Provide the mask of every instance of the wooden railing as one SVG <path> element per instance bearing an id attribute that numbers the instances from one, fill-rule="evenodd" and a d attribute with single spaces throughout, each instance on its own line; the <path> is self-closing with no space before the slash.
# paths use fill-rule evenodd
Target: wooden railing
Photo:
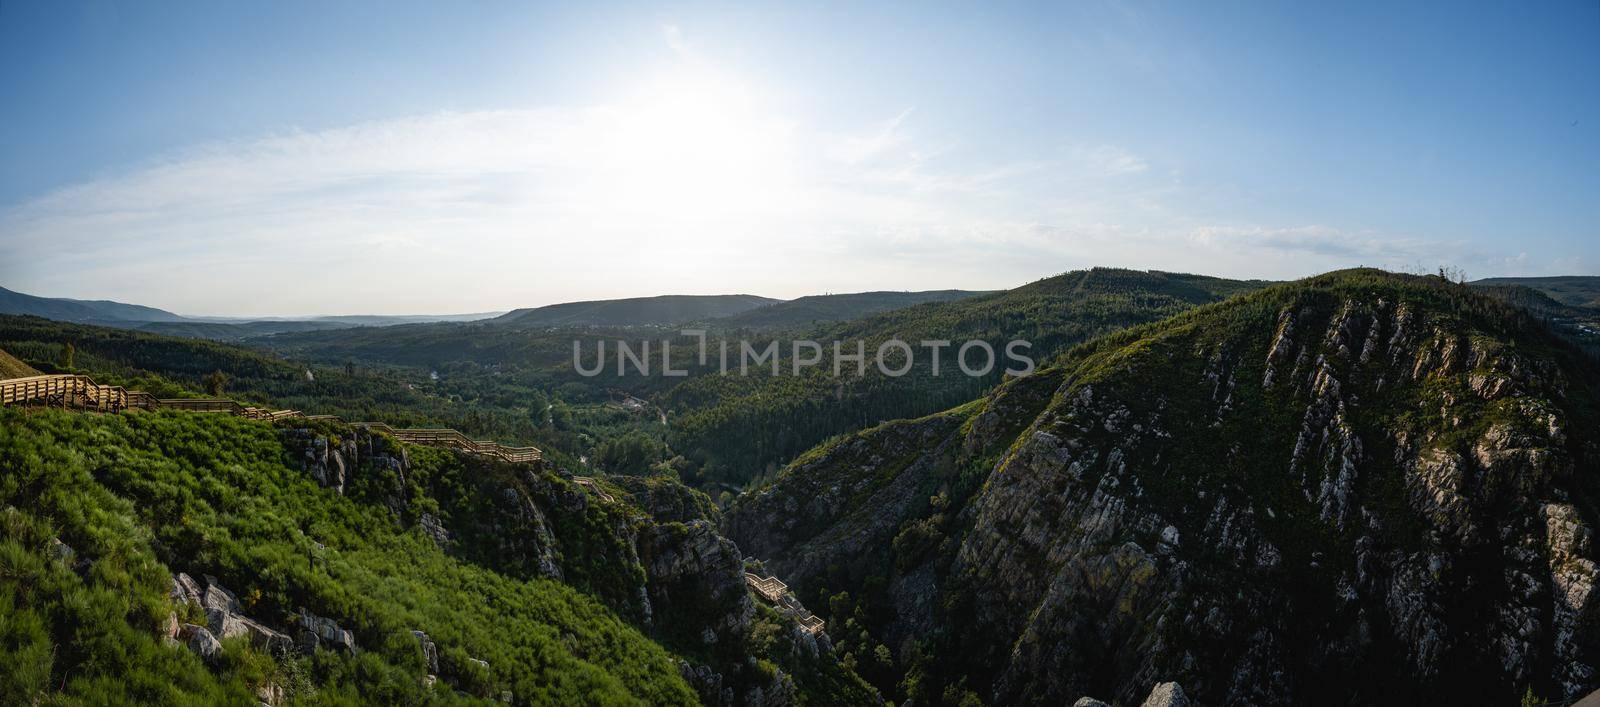
<path id="1" fill-rule="evenodd" d="M 296 410 L 268 410 L 220 398 L 159 399 L 146 392 L 127 390 L 120 386 L 101 385 L 84 375 L 58 374 L 0 380 L 0 405 L 42 404 L 74 409 L 118 412 L 129 409 L 166 409 L 208 413 L 224 413 L 251 419 L 271 421 L 288 418 L 322 419 L 343 422 L 340 418 L 330 415 L 306 415 Z M 453 429 L 394 428 L 378 422 L 356 422 L 351 424 L 385 432 L 404 442 L 454 449 L 514 463 L 533 462 L 541 459 L 541 451 L 534 447 L 511 447 L 491 441 L 474 440 Z"/>
<path id="2" fill-rule="evenodd" d="M 87 376 L 73 375 L 39 375 L 0 381 L 0 405 L 9 405 L 37 401 L 57 402 L 65 406 L 113 411 L 129 407 L 129 392 L 119 386 L 105 386 L 97 384 Z"/>
<path id="3" fill-rule="evenodd" d="M 580 486 L 597 495 L 608 502 L 613 502 L 614 498 L 599 486 L 592 477 L 578 476 L 573 476 L 572 481 Z"/>
<path id="4" fill-rule="evenodd" d="M 788 593 L 788 588 L 786 584 L 774 577 L 763 578 L 748 572 L 744 575 L 748 584 L 769 601 L 775 603 L 780 602 L 784 594 Z"/>
<path id="5" fill-rule="evenodd" d="M 198 412 L 223 412 L 253 419 L 274 419 L 300 415 L 296 410 L 271 411 L 251 406 L 245 406 L 231 400 L 215 398 L 160 399 L 141 391 L 129 391 L 120 386 L 101 385 L 84 375 L 58 374 L 0 380 L 0 405 L 40 403 L 78 409 L 89 409 L 110 412 L 132 409 L 174 409 Z"/>
<path id="6" fill-rule="evenodd" d="M 541 459 L 541 451 L 534 447 L 513 447 L 486 440 L 473 440 L 462 433 L 453 429 L 413 428 L 394 428 L 383 423 L 367 422 L 358 422 L 353 424 L 386 432 L 404 442 L 455 449 L 471 453 L 495 457 L 508 462 L 531 462 Z"/>

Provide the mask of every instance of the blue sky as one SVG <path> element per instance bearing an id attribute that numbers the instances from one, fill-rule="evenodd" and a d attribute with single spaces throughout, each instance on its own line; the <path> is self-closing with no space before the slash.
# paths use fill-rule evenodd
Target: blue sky
<path id="1" fill-rule="evenodd" d="M 478 311 L 581 299 L 669 293 L 749 292 L 777 297 L 873 289 L 1002 288 L 1078 267 L 1102 264 L 1284 279 L 1359 264 L 1411 269 L 1453 265 L 1473 276 L 1600 273 L 1600 7 L 1593 3 L 1223 3 L 666 5 L 367 3 L 6 3 L 0 21 L 0 286 L 43 295 L 123 299 L 199 315 Z"/>

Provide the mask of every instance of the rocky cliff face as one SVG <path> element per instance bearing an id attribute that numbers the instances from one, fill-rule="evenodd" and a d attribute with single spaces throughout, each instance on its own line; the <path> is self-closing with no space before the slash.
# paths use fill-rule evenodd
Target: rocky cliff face
<path id="1" fill-rule="evenodd" d="M 845 691 L 795 680 L 795 672 L 837 680 L 842 674 L 827 646 L 794 628 L 792 620 L 758 608 L 744 580 L 744 556 L 708 518 L 716 518 L 716 508 L 704 495 L 665 478 L 606 481 L 580 479 L 540 465 L 513 465 L 443 450 L 406 447 L 365 429 L 317 423 L 280 431 L 301 467 L 322 485 L 389 509 L 398 525 L 415 528 L 449 554 L 514 577 L 563 582 L 595 596 L 671 650 L 695 659 L 682 663 L 682 673 L 707 704 L 789 705 L 801 694 L 870 696 L 859 683 Z"/>
<path id="2" fill-rule="evenodd" d="M 721 514 L 720 509 L 706 494 L 667 477 L 614 476 L 608 480 L 625 491 L 630 502 L 661 523 L 707 521 L 715 525 L 720 522 Z"/>
<path id="3" fill-rule="evenodd" d="M 706 619 L 701 625 L 684 627 L 692 632 L 695 627 L 701 629 L 693 638 L 708 646 L 722 642 L 741 640 L 749 629 L 756 610 L 743 578 L 743 559 L 737 547 L 703 520 L 688 525 L 680 524 L 652 525 L 645 530 L 639 544 L 646 571 L 648 595 L 654 605 L 662 607 L 677 616 L 697 616 Z"/>
<path id="4" fill-rule="evenodd" d="M 926 481 L 937 474 L 931 467 L 949 456 L 954 433 L 964 419 L 961 415 L 941 415 L 920 420 L 891 423 L 823 449 L 796 462 L 788 472 L 784 485 L 755 492 L 740 500 L 739 512 L 726 518 L 725 528 L 749 556 L 760 558 L 779 576 L 821 576 L 831 567 L 889 545 L 901 521 L 920 510 L 932 489 Z M 846 475 L 830 473 L 837 468 L 871 469 L 871 474 Z"/>
<path id="5" fill-rule="evenodd" d="M 1554 699 L 1594 689 L 1600 652 L 1592 536 L 1599 489 L 1594 366 L 1503 306 L 1441 283 L 1358 272 L 1279 287 L 1105 340 L 1064 360 L 1049 399 L 1020 431 L 999 423 L 1001 401 L 1022 397 L 1023 380 L 1001 389 L 980 407 L 960 410 L 960 430 L 923 420 L 927 436 L 896 448 L 868 433 L 836 446 L 871 445 L 902 452 L 887 464 L 832 453 L 796 464 L 772 487 L 740 501 L 724 523 L 742 547 L 840 558 L 893 534 L 889 568 L 876 577 L 842 577 L 808 559 L 789 560 L 797 588 L 872 591 L 891 607 L 873 622 L 908 664 L 931 659 L 989 700 L 1006 703 L 1066 703 L 1089 694 L 1137 704 L 1157 683 L 1176 680 L 1200 703 L 1347 703 L 1400 700 L 1512 701 L 1526 689 Z M 919 480 L 948 499 L 919 509 L 882 490 Z M 755 528 L 759 516 L 786 512 L 811 520 L 779 521 L 777 531 Z M 983 481 L 964 494 L 959 470 L 976 466 Z M 846 490 L 884 478 L 875 494 L 851 496 Z M 815 497 L 830 497 L 825 513 L 806 510 Z"/>

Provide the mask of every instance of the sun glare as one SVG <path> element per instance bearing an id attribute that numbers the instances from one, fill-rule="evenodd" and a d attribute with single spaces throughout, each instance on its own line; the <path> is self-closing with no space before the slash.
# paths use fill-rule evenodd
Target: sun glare
<path id="1" fill-rule="evenodd" d="M 788 126 L 762 109 L 759 100 L 738 83 L 718 75 L 686 73 L 652 81 L 620 108 L 605 170 L 611 192 L 622 208 L 674 220 L 712 220 L 772 201 L 788 173 Z"/>

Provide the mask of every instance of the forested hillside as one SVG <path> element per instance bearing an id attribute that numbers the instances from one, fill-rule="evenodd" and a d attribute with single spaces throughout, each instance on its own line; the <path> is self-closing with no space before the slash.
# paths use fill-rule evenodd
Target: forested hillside
<path id="1" fill-rule="evenodd" d="M 1475 281 L 1471 284 L 1478 286 L 1523 286 L 1539 291 L 1567 306 L 1600 310 L 1600 276 L 1559 276 L 1557 277 L 1512 277 L 1490 278 Z"/>
<path id="2" fill-rule="evenodd" d="M 697 358 L 697 338 L 681 336 L 678 329 L 577 327 L 526 331 L 490 325 L 430 325 L 280 335 L 253 341 L 288 355 L 334 365 L 344 360 L 440 374 L 429 388 L 502 410 L 529 399 L 558 400 L 577 409 L 614 400 L 619 391 L 647 400 L 665 414 L 665 425 L 653 411 L 643 411 L 630 422 L 616 417 L 596 431 L 651 439 L 653 461 L 666 463 L 688 481 L 742 484 L 772 470 L 822 439 L 890 419 L 918 416 L 969 400 L 999 381 L 1001 366 L 979 379 L 958 375 L 947 359 L 944 375 L 933 377 L 926 357 L 906 377 L 886 378 L 870 365 L 865 376 L 832 377 L 830 366 L 815 367 L 801 376 L 783 375 L 719 375 L 715 355 L 702 365 Z M 1096 269 L 1068 273 L 1004 292 L 899 308 L 860 318 L 783 331 L 710 327 L 713 341 L 728 340 L 736 357 L 740 340 L 760 349 L 777 340 L 785 356 L 792 340 L 862 342 L 870 350 L 886 339 L 986 340 L 1001 350 L 1011 339 L 1026 339 L 1032 346 L 1028 353 L 1041 362 L 1063 348 L 1117 328 L 1156 320 L 1264 284 L 1170 273 Z M 689 377 L 623 375 L 609 364 L 597 377 L 580 376 L 573 368 L 573 343 L 578 340 L 586 356 L 594 357 L 599 342 L 627 341 L 636 352 L 649 340 L 659 365 L 660 341 L 670 340 L 675 367 L 688 371 Z"/>
<path id="3" fill-rule="evenodd" d="M 803 375 L 581 378 L 559 369 L 574 337 L 672 336 L 624 329 L 528 332 L 487 325 L 407 325 L 346 339 L 349 365 L 304 364 L 236 346 L 18 317 L 0 317 L 0 346 L 37 369 L 75 371 L 172 396 L 221 391 L 251 401 L 401 424 L 447 424 L 506 441 L 552 444 L 549 465 L 524 469 L 417 446 L 327 421 L 265 423 L 180 413 L 102 415 L 5 409 L 0 445 L 3 546 L 13 570 L 0 578 L 11 611 L 2 701 L 137 699 L 202 703 L 250 698 L 410 701 L 507 696 L 519 703 L 583 701 L 860 704 L 884 696 L 918 703 L 1069 703 L 1084 695 L 1135 704 L 1170 680 L 1204 703 L 1346 703 L 1382 700 L 1567 698 L 1597 686 L 1596 522 L 1600 371 L 1560 324 L 1561 305 L 1513 287 L 1480 288 L 1362 269 L 1275 286 L 1160 273 L 1096 270 L 1066 274 L 1003 293 L 901 309 L 807 329 L 818 340 L 1030 339 L 1041 370 L 1019 379 Z M 829 640 L 816 640 L 744 589 L 745 570 L 780 575 L 827 621 Z M 726 509 L 675 479 L 744 482 L 793 459 Z M 565 470 L 587 466 L 630 474 L 580 487 Z M 694 370 L 689 339 L 673 355 Z"/>
<path id="4" fill-rule="evenodd" d="M 0 348 L 44 371 L 89 373 L 102 383 L 117 384 L 167 397 L 219 394 L 273 409 L 298 409 L 309 413 L 337 415 L 348 420 L 379 420 L 398 426 L 443 426 L 459 429 L 472 435 L 512 443 L 535 443 L 563 463 L 589 448 L 578 436 L 592 425 L 597 433 L 607 420 L 595 415 L 580 419 L 564 405 L 552 410 L 541 394 L 506 380 L 482 381 L 497 384 L 482 396 L 468 399 L 439 390 L 424 372 L 366 365 L 324 365 L 286 360 L 271 353 L 218 342 L 156 335 L 123 329 L 70 324 L 31 317 L 0 316 Z"/>
<path id="5" fill-rule="evenodd" d="M 1551 330 L 1585 351 L 1592 358 L 1600 362 L 1600 307 L 1570 305 L 1556 299 L 1545 291 L 1525 284 L 1508 284 L 1516 278 L 1480 280 L 1469 284 L 1474 290 L 1503 301 L 1524 311 L 1546 324 Z"/>
<path id="6" fill-rule="evenodd" d="M 888 291 L 804 296 L 792 300 L 771 304 L 708 322 L 710 326 L 720 329 L 752 328 L 757 329 L 798 328 L 826 322 L 854 319 L 884 311 L 933 302 L 948 302 L 988 294 L 984 292 L 956 290 L 936 290 L 915 292 L 900 292 Z"/>
<path id="7" fill-rule="evenodd" d="M 671 419 L 668 439 L 673 449 L 697 465 L 703 478 L 741 483 L 771 471 L 828 436 L 868 427 L 886 420 L 920 416 L 970 400 L 1001 380 L 1003 364 L 980 378 L 960 374 L 948 350 L 940 376 L 932 375 L 932 359 L 923 356 L 903 377 L 888 377 L 870 365 L 865 376 L 833 377 L 831 367 L 816 367 L 800 375 L 709 375 L 692 377 L 661 396 Z M 868 352 L 890 337 L 916 344 L 922 340 L 987 341 L 999 352 L 1015 338 L 1031 343 L 1027 353 L 1041 365 L 1068 346 L 1120 328 L 1163 319 L 1193 307 L 1257 288 L 1264 284 L 1190 275 L 1097 268 L 1067 273 L 1003 292 L 951 302 L 917 305 L 854 320 L 825 324 L 795 336 L 820 341 L 863 341 Z"/>
<path id="8" fill-rule="evenodd" d="M 746 552 L 764 557 L 826 615 L 843 651 L 858 657 L 882 644 L 894 655 L 892 669 L 867 674 L 889 694 L 925 704 L 972 698 L 994 703 L 1069 703 L 1084 695 L 1136 704 L 1158 682 L 1175 681 L 1202 704 L 1508 703 L 1571 700 L 1600 686 L 1596 551 L 1590 539 L 1599 520 L 1600 368 L 1524 311 L 1444 280 L 1350 270 L 1270 288 L 1095 339 L 1036 375 L 1004 383 L 982 400 L 919 420 L 894 422 L 830 442 L 799 457 L 773 483 L 738 498 L 723 525 Z"/>
<path id="9" fill-rule="evenodd" d="M 743 559 L 703 518 L 658 519 L 623 489 L 589 492 L 548 469 L 495 463 L 446 451 L 402 446 L 388 437 L 328 422 L 292 421 L 276 425 L 215 415 L 142 412 L 112 415 L 7 408 L 0 410 L 0 602 L 7 620 L 0 625 L 0 703 L 205 704 L 270 702 L 410 704 L 482 700 L 530 704 L 692 704 L 698 702 L 860 704 L 874 699 L 864 686 L 788 618 L 750 599 L 742 580 Z"/>
<path id="10" fill-rule="evenodd" d="M 127 327 L 161 335 L 229 341 L 235 341 L 280 332 L 314 331 L 347 328 L 353 325 L 327 321 L 251 321 L 237 322 L 182 321 L 178 322 L 153 322 L 131 323 Z"/>
<path id="11" fill-rule="evenodd" d="M 517 309 L 491 320 L 493 324 L 523 328 L 587 326 L 664 326 L 724 317 L 779 302 L 779 300 L 751 295 L 665 295 L 662 296 L 564 303 L 534 308 Z"/>

